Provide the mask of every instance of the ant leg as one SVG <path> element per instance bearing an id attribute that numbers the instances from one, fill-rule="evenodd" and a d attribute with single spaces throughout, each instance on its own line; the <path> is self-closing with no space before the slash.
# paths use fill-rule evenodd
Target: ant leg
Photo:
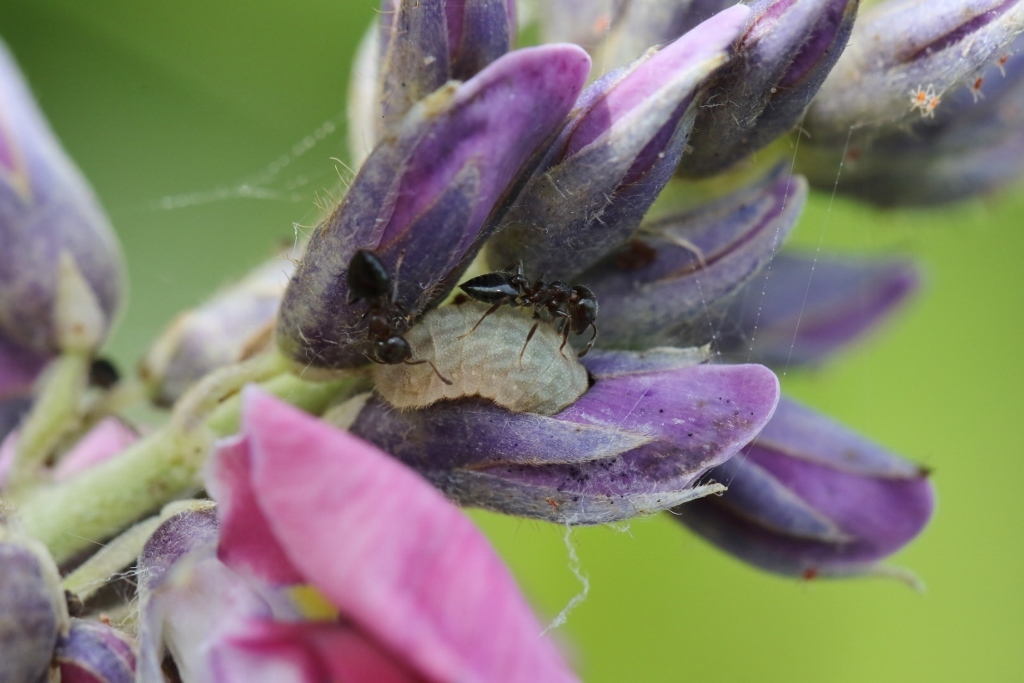
<path id="1" fill-rule="evenodd" d="M 568 360 L 568 358 L 563 352 L 564 347 L 567 342 L 570 330 L 569 326 L 565 325 L 559 330 L 562 334 L 562 342 L 559 348 L 559 352 L 563 359 Z"/>
<path id="2" fill-rule="evenodd" d="M 426 359 L 417 361 L 407 360 L 403 362 L 408 365 L 429 364 L 439 379 L 446 385 L 453 385 L 452 381 L 444 377 L 438 370 L 432 361 Z"/>
<path id="3" fill-rule="evenodd" d="M 499 302 L 492 305 L 483 315 L 477 322 L 470 331 L 456 338 L 461 339 L 470 335 L 476 330 L 483 321 L 483 320 L 494 312 L 501 306 L 503 302 Z"/>
<path id="4" fill-rule="evenodd" d="M 541 321 L 537 321 L 533 326 L 528 334 L 525 342 L 519 355 L 519 363 L 521 369 L 524 354 L 526 349 L 528 345 L 535 333 Z"/>
<path id="5" fill-rule="evenodd" d="M 576 357 L 581 358 L 586 355 L 593 346 L 595 342 L 598 332 L 595 324 L 591 323 L 590 327 L 592 327 L 594 331 L 592 336 L 584 350 L 578 353 Z"/>

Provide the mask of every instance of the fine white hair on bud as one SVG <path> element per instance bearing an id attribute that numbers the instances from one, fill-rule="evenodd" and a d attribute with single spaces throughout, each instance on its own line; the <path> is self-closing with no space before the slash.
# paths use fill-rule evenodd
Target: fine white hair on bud
<path id="1" fill-rule="evenodd" d="M 574 350 L 567 343 L 562 349 L 563 337 L 549 321 L 532 319 L 526 311 L 502 307 L 480 321 L 488 306 L 474 302 L 449 306 L 432 311 L 404 336 L 411 346 L 413 364 L 379 365 L 373 370 L 376 389 L 383 398 L 398 408 L 421 408 L 441 400 L 472 396 L 483 396 L 512 411 L 553 414 L 574 403 L 588 388 L 587 371 L 577 360 Z M 528 344 L 526 339 L 535 323 L 539 323 Z M 439 375 L 451 380 L 451 385 L 444 384 Z M 430 361 L 437 369 L 436 373 L 428 363 L 418 361 Z"/>

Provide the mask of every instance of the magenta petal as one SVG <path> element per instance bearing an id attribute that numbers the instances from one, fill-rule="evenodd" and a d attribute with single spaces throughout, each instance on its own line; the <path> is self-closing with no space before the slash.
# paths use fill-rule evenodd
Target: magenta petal
<path id="1" fill-rule="evenodd" d="M 218 514 L 220 521 L 219 559 L 233 569 L 277 585 L 301 584 L 304 580 L 285 555 L 274 536 L 262 511 L 257 503 L 251 484 L 251 461 L 249 457 L 250 444 L 245 436 L 239 436 L 220 442 L 206 479 L 208 491 L 218 503 Z"/>
<path id="2" fill-rule="evenodd" d="M 54 476 L 57 481 L 66 480 L 112 457 L 137 440 L 138 435 L 119 419 L 111 417 L 105 419 L 91 429 L 55 467 Z"/>
<path id="3" fill-rule="evenodd" d="M 255 621 L 247 624 L 245 632 L 229 637 L 216 653 L 213 667 L 220 681 L 253 683 L 282 681 L 348 681 L 382 683 L 414 683 L 426 680 L 403 668 L 390 653 L 383 651 L 363 634 L 345 625 L 322 623 L 285 623 L 266 621 Z"/>
<path id="4" fill-rule="evenodd" d="M 575 680 L 553 645 L 539 636 L 541 630 L 510 575 L 484 538 L 461 512 L 413 472 L 360 439 L 334 429 L 256 390 L 247 390 L 243 426 L 250 458 L 253 491 L 284 551 L 303 575 L 349 618 L 428 677 L 443 681 L 552 681 Z"/>

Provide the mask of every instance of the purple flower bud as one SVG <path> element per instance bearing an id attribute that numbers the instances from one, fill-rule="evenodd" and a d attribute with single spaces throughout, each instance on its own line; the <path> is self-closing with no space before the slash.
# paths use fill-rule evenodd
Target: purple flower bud
<path id="1" fill-rule="evenodd" d="M 276 315 L 287 284 L 295 268 L 291 260 L 282 257 L 264 264 L 219 292 L 195 309 L 179 315 L 151 347 L 140 368 L 140 375 L 147 384 L 154 401 L 161 405 L 170 405 L 195 382 L 212 370 L 241 360 L 264 344 L 269 343 Z"/>
<path id="2" fill-rule="evenodd" d="M 653 52 L 595 82 L 583 95 L 570 123 L 508 213 L 493 243 L 494 259 L 502 264 L 522 259 L 528 271 L 567 278 L 603 258 L 632 234 L 672 174 L 684 150 L 695 111 L 692 105 L 706 78 L 728 60 L 727 50 L 746 21 L 749 11 L 740 5 L 720 13 L 661 50 Z"/>
<path id="3" fill-rule="evenodd" d="M 46 364 L 48 356 L 29 351 L 7 340 L 0 336 L 0 400 L 28 395 L 35 380 Z"/>
<path id="4" fill-rule="evenodd" d="M 102 340 L 117 310 L 124 284 L 121 251 L 114 234 L 93 193 L 62 149 L 39 111 L 9 52 L 0 44 L 0 241 L 5 246 L 0 254 L 0 338 L 3 346 L 18 346 L 31 355 L 43 357 L 69 347 L 97 347 Z"/>
<path id="5" fill-rule="evenodd" d="M 934 505 L 934 493 L 923 469 L 903 460 L 836 423 L 792 401 L 783 400 L 768 425 L 742 453 L 708 475 L 729 486 L 722 497 L 710 497 L 673 510 L 678 520 L 718 547 L 759 568 L 780 574 L 803 577 L 863 575 L 878 572 L 877 563 L 897 551 L 920 533 L 931 516 Z"/>
<path id="6" fill-rule="evenodd" d="M 128 635 L 99 622 L 80 619 L 71 619 L 69 635 L 61 639 L 56 648 L 55 660 L 60 670 L 62 683 L 135 683 L 135 658 L 132 639 Z"/>
<path id="7" fill-rule="evenodd" d="M 641 348 L 660 345 L 686 346 L 706 343 L 717 328 L 717 320 L 723 312 L 723 302 L 766 266 L 794 225 L 808 194 L 805 180 L 787 175 L 781 166 L 757 184 L 687 214 L 665 218 L 643 226 L 637 238 L 579 277 L 596 295 L 600 305 L 600 339 L 602 346 Z"/>
<path id="8" fill-rule="evenodd" d="M 32 540 L 19 537 L 5 522 L 0 513 L 0 625 L 0 679 L 6 683 L 38 683 L 47 677 L 58 636 L 66 632 L 69 617 L 57 568 L 42 545 Z"/>
<path id="9" fill-rule="evenodd" d="M 883 206 L 931 205 L 956 201 L 1003 185 L 1018 177 L 1024 170 L 1024 56 L 1024 38 L 1018 38 L 1003 54 L 966 84 L 947 93 L 935 110 L 898 129 L 880 133 L 869 129 L 851 134 L 849 141 L 819 144 L 812 140 L 800 146 L 798 162 L 812 183 Z M 842 172 L 836 175 L 841 162 Z"/>
<path id="10" fill-rule="evenodd" d="M 713 78 L 712 95 L 698 115 L 689 144 L 693 150 L 680 164 L 680 173 L 692 176 L 712 175 L 757 151 L 794 127 L 843 51 L 853 27 L 859 0 L 756 0 L 751 3 L 752 15 L 751 23 L 737 45 L 737 53 L 727 66 Z"/>
<path id="11" fill-rule="evenodd" d="M 413 105 L 446 83 L 451 75 L 446 30 L 445 0 L 383 0 L 381 11 L 380 95 L 379 100 L 382 111 L 383 130 L 389 130 L 401 120 Z"/>
<path id="12" fill-rule="evenodd" d="M 589 51 L 593 51 L 606 37 L 611 27 L 618 26 L 631 0 L 547 0 L 542 3 L 537 3 L 536 8 L 539 12 L 538 22 L 542 43 L 568 42 L 580 45 Z M 645 45 L 644 49 L 650 46 L 653 42 Z M 628 59 L 636 58 L 636 53 Z"/>
<path id="13" fill-rule="evenodd" d="M 890 0 L 867 9 L 854 29 L 849 46 L 819 91 L 803 124 L 816 144 L 833 143 L 842 146 L 854 128 L 869 127 L 894 129 L 910 121 L 931 116 L 941 109 L 943 99 L 958 87 L 971 84 L 986 65 L 996 63 L 1016 36 L 1024 29 L 1024 3 L 1017 0 L 961 0 L 923 3 L 916 0 Z"/>
<path id="14" fill-rule="evenodd" d="M 400 122 L 412 106 L 451 80 L 468 80 L 511 49 L 515 31 L 515 0 L 382 0 L 380 33 L 366 39 L 353 75 L 356 89 L 360 135 L 374 142 Z"/>
<path id="15" fill-rule="evenodd" d="M 185 680 L 206 680 L 194 675 L 203 665 L 195 655 L 209 632 L 215 629 L 227 605 L 232 604 L 240 608 L 252 602 L 249 592 L 235 588 L 230 581 L 225 580 L 216 560 L 219 523 L 213 506 L 206 509 L 190 509 L 168 518 L 153 534 L 144 547 L 138 562 L 139 588 L 138 681 L 162 681 L 161 667 L 164 657 L 165 642 L 176 652 L 188 654 L 176 662 Z"/>
<path id="16" fill-rule="evenodd" d="M 445 0 L 448 44 L 451 57 L 451 76 L 459 80 L 469 79 L 489 64 L 510 50 L 515 38 L 516 18 L 516 0 Z"/>
<path id="17" fill-rule="evenodd" d="M 346 304 L 349 296 L 346 276 L 350 260 L 358 249 L 372 250 L 389 272 L 395 300 L 413 320 L 445 297 L 498 222 L 502 199 L 527 168 L 537 149 L 557 131 L 584 84 L 590 60 L 577 46 L 553 45 L 521 50 L 503 56 L 465 84 L 447 86 L 414 106 L 392 137 L 386 138 L 366 161 L 339 207 L 314 233 L 302 262 L 285 295 L 276 336 L 284 352 L 297 361 L 322 368 L 350 367 L 366 363 L 366 325 L 361 323 L 363 308 Z"/>
<path id="18" fill-rule="evenodd" d="M 595 383 L 575 404 L 552 416 L 510 412 L 483 400 L 471 399 L 440 403 L 420 410 L 396 411 L 377 397 L 369 400 L 355 418 L 350 431 L 380 446 L 414 468 L 460 504 L 562 523 L 583 524 L 605 523 L 663 510 L 717 489 L 694 489 L 694 484 L 709 468 L 723 462 L 758 433 L 772 413 L 778 398 L 778 380 L 763 366 L 696 365 L 698 352 L 672 349 L 639 353 L 594 351 L 584 359 Z"/>
<path id="19" fill-rule="evenodd" d="M 595 62 L 606 70 L 614 69 L 637 58 L 653 45 L 659 45 L 671 42 L 719 12 L 736 3 L 731 0 L 676 0 L 669 2 L 661 0 L 627 0 L 616 4 L 613 13 L 609 8 L 589 22 L 589 27 L 595 32 L 600 29 L 603 39 L 598 46 L 594 40 Z M 553 24 L 548 33 L 562 23 L 577 21 L 581 8 L 573 6 L 580 4 L 569 0 L 554 0 L 552 8 L 545 11 L 552 18 L 544 23 Z M 565 10 L 575 10 L 575 16 L 564 17 Z M 587 2 L 596 8 L 601 6 L 600 2 Z M 588 24 L 573 29 L 579 33 Z"/>
<path id="20" fill-rule="evenodd" d="M 739 294 L 729 307 L 717 345 L 726 358 L 739 362 L 758 362 L 781 367 L 820 362 L 873 330 L 902 306 L 919 287 L 920 275 L 910 261 L 781 254 Z"/>

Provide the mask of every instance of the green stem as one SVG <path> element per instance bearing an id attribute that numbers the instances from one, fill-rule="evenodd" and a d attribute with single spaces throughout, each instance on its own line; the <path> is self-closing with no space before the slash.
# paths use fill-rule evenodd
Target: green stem
<path id="1" fill-rule="evenodd" d="M 89 353 L 77 352 L 64 352 L 54 360 L 47 379 L 20 431 L 10 478 L 10 490 L 16 492 L 25 489 L 39 481 L 41 468 L 63 438 L 77 426 L 81 418 L 79 404 L 85 385 L 91 359 Z"/>
<path id="2" fill-rule="evenodd" d="M 203 381 L 179 402 L 168 425 L 137 442 L 117 456 L 68 481 L 40 490 L 21 502 L 19 513 L 26 530 L 47 545 L 59 564 L 89 545 L 111 537 L 131 523 L 170 501 L 193 493 L 201 488 L 200 476 L 215 439 L 237 432 L 240 398 L 235 393 L 248 381 L 266 379 L 265 388 L 289 403 L 315 413 L 322 412 L 332 398 L 357 382 L 353 378 L 321 383 L 302 380 L 289 374 L 272 375 L 281 368 L 279 361 L 271 358 L 255 362 L 250 361 L 217 371 Z"/>
<path id="3" fill-rule="evenodd" d="M 189 434 L 168 426 L 138 441 L 116 457 L 106 461 L 66 482 L 36 491 L 19 505 L 19 514 L 26 532 L 42 541 L 60 564 L 82 549 L 111 537 L 127 525 L 170 500 L 195 492 L 200 488 L 197 475 L 201 469 L 214 439 L 212 433 L 202 429 Z"/>
<path id="4" fill-rule="evenodd" d="M 352 378 L 323 382 L 311 382 L 290 374 L 282 374 L 259 384 L 261 388 L 271 394 L 309 413 L 319 415 L 346 389 L 354 384 L 356 380 Z M 241 409 L 241 396 L 237 394 L 222 402 L 206 419 L 206 426 L 219 436 L 231 435 L 238 432 Z"/>

